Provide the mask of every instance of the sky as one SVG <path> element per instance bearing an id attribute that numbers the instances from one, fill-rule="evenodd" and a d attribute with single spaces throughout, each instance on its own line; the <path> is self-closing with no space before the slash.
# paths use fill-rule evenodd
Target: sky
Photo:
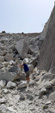
<path id="1" fill-rule="evenodd" d="M 28 33 L 41 32 L 43 29 L 45 24 L 49 18 L 52 10 L 54 6 L 54 0 L 0 0 L 0 32 L 5 31 L 8 33 L 22 33 L 20 32 Z"/>

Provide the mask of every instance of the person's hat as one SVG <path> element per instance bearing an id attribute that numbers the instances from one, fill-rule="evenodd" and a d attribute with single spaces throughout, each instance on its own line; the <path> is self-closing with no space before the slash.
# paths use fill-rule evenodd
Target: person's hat
<path id="1" fill-rule="evenodd" d="M 24 58 L 23 63 L 23 64 L 27 62 L 26 61 Z"/>

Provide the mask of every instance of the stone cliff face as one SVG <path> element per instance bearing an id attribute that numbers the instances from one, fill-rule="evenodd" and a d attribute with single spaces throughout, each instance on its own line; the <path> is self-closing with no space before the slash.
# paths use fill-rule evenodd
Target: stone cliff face
<path id="1" fill-rule="evenodd" d="M 40 53 L 39 61 L 38 66 L 41 70 L 44 69 L 48 71 L 51 70 L 53 72 L 54 72 L 55 66 L 55 5 L 53 9 L 53 10 L 49 19 L 48 27 L 47 30 L 46 34 L 45 39 L 41 48 Z"/>

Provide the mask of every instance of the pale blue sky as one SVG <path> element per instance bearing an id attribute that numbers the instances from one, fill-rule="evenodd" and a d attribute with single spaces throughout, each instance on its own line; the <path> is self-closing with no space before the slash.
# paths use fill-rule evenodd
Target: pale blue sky
<path id="1" fill-rule="evenodd" d="M 22 32 L 27 33 L 40 32 L 42 31 L 44 26 L 48 19 L 50 15 L 54 5 L 54 0 L 0 0 L 0 32 L 1 32 L 5 30 L 8 34 L 8 32 L 11 33 L 18 33 Z"/>

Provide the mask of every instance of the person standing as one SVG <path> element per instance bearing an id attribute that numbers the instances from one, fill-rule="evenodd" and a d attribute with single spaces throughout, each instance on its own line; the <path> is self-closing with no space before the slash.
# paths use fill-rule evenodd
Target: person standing
<path id="1" fill-rule="evenodd" d="M 29 83 L 30 79 L 30 75 L 29 68 L 25 61 L 23 61 L 23 65 L 19 65 L 24 68 L 24 73 L 25 71 L 27 83 Z"/>

